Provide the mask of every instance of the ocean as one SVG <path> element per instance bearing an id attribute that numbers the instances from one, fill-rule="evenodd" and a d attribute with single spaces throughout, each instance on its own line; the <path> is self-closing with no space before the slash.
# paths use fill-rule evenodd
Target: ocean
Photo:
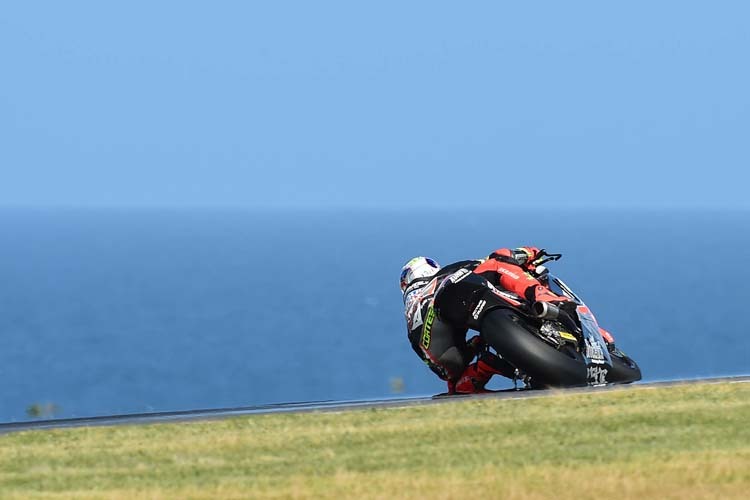
<path id="1" fill-rule="evenodd" d="M 581 296 L 626 353 L 640 363 L 645 381 L 750 373 L 750 328 L 743 312 L 750 310 L 750 211 L 500 210 L 403 211 L 393 210 L 226 210 L 4 209 L 0 212 L 0 421 L 239 406 L 284 402 L 355 399 L 437 394 L 446 387 L 412 352 L 406 337 L 398 279 L 402 263 L 416 255 L 428 255 L 443 263 L 488 255 L 495 248 L 529 244 L 564 254 L 563 259 L 548 266 Z M 506 389 L 511 383 L 496 379 L 489 387 Z"/>

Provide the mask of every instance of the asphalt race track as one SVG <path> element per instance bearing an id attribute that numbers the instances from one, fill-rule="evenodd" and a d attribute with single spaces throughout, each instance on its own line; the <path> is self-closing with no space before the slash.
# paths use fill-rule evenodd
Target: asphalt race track
<path id="1" fill-rule="evenodd" d="M 242 407 L 116 415 L 89 417 L 0 423 L 0 434 L 23 431 L 93 426 L 148 424 L 164 422 L 182 422 L 218 419 L 240 416 L 279 413 L 295 413 L 329 411 L 342 411 L 363 408 L 394 408 L 418 405 L 437 404 L 475 398 L 518 399 L 544 397 L 552 394 L 594 392 L 618 390 L 627 390 L 631 388 L 652 388 L 699 383 L 717 384 L 722 383 L 750 383 L 750 376 L 737 376 L 697 379 L 675 380 L 596 387 L 588 387 L 548 390 L 508 390 L 482 394 L 470 395 L 394 398 L 376 400 L 326 401 L 276 404 Z"/>

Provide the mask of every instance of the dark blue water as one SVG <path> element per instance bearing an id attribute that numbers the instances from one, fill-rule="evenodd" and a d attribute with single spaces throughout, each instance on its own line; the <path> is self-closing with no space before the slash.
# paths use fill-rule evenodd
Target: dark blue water
<path id="1" fill-rule="evenodd" d="M 0 421 L 24 420 L 31 405 L 55 404 L 57 417 L 259 404 L 288 401 L 377 397 L 393 395 L 391 380 L 401 378 L 406 396 L 441 393 L 445 386 L 418 360 L 407 343 L 397 280 L 402 262 L 416 254 L 428 254 L 443 262 L 483 256 L 496 247 L 532 244 L 565 254 L 552 268 L 579 292 L 627 353 L 640 362 L 646 380 L 750 373 L 750 330 L 746 313 L 750 308 L 750 212 L 678 212 L 574 211 L 552 213 L 458 211 L 432 214 L 386 212 L 116 211 L 0 210 Z"/>

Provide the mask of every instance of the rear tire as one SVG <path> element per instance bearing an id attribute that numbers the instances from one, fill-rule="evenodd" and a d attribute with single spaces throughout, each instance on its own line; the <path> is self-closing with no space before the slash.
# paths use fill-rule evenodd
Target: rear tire
<path id="1" fill-rule="evenodd" d="M 481 325 L 481 333 L 485 341 L 491 346 L 504 358 L 530 376 L 534 387 L 545 386 L 549 387 L 580 386 L 587 385 L 587 369 L 583 355 L 571 349 L 562 352 L 543 341 L 523 326 L 523 320 L 510 309 L 496 309 L 487 313 Z"/>

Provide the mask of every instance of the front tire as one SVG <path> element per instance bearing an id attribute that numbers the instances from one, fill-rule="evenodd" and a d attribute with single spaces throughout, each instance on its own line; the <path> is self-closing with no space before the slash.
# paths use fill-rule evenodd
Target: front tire
<path id="1" fill-rule="evenodd" d="M 617 349 L 614 352 L 610 353 L 613 364 L 612 368 L 607 376 L 607 382 L 611 383 L 628 384 L 642 379 L 641 371 L 636 362 Z"/>

